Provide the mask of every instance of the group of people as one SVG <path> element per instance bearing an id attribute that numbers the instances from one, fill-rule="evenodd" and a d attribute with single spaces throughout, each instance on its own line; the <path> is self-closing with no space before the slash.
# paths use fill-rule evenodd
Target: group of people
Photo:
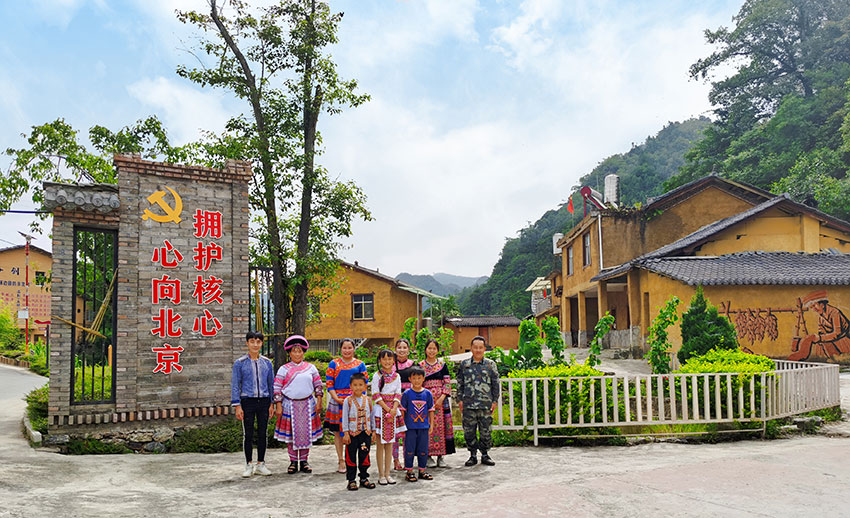
<path id="1" fill-rule="evenodd" d="M 355 357 L 355 345 L 352 339 L 342 339 L 339 357 L 330 362 L 326 372 L 328 401 L 323 427 L 333 434 L 340 473 L 346 473 L 348 490 L 377 487 L 369 478 L 371 445 L 375 443 L 380 485 L 396 484 L 390 470 L 406 471 L 406 481 L 433 480 L 427 468 L 446 467 L 445 456 L 455 453 L 454 435 L 450 399 L 452 395 L 449 367 L 439 358 L 440 346 L 434 339 L 425 345 L 425 359 L 416 364 L 410 357 L 410 343 L 405 339 L 396 340 L 395 350 L 383 349 L 377 354 L 378 369 L 368 381 L 365 363 Z M 324 387 L 317 368 L 303 359 L 310 342 L 301 335 L 290 336 L 283 345 L 291 360 L 275 373 L 272 362 L 260 354 L 263 336 L 259 331 L 246 334 L 247 353 L 234 362 L 231 386 L 231 404 L 243 426 L 243 446 L 246 462 L 242 476 L 270 475 L 271 471 L 265 466 L 266 434 L 269 419 L 276 417 L 274 438 L 287 444 L 290 461 L 287 473 L 312 473 L 308 458 L 310 448 L 323 434 L 321 415 Z M 471 455 L 464 465 L 472 466 L 478 463 L 478 451 L 483 465 L 495 465 L 488 452 L 491 447 L 492 414 L 498 402 L 500 383 L 495 363 L 484 357 L 487 340 L 477 335 L 471 342 L 472 357 L 459 363 L 456 374 L 458 406 L 462 414 L 464 438 Z M 253 447 L 255 424 L 257 429 L 257 462 L 253 464 Z M 403 466 L 400 458 L 400 449 L 403 453 Z"/>

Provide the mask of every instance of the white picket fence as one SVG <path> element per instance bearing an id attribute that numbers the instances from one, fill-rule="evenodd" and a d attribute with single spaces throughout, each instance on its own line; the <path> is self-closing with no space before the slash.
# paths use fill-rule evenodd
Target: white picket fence
<path id="1" fill-rule="evenodd" d="M 636 434 L 615 434 L 619 436 L 640 435 L 682 435 L 701 434 L 706 432 L 653 432 L 648 426 L 748 422 L 761 422 L 763 430 L 765 421 L 840 405 L 839 367 L 835 365 L 785 361 L 777 360 L 775 371 L 754 374 L 720 373 L 585 377 L 573 378 L 532 378 L 502 379 L 500 399 L 494 417 L 493 430 L 528 430 L 533 432 L 534 444 L 538 444 L 541 431 L 549 429 L 600 428 L 599 433 L 580 437 L 607 437 L 605 427 L 639 427 Z M 577 437 L 577 435 L 550 435 L 546 437 Z"/>

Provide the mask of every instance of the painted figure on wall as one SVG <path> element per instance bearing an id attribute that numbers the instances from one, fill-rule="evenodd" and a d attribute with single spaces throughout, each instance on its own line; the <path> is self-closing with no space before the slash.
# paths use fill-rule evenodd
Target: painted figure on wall
<path id="1" fill-rule="evenodd" d="M 792 353 L 788 359 L 793 361 L 803 361 L 809 358 L 814 347 L 818 346 L 824 355 L 828 358 L 838 355 L 850 353 L 850 322 L 841 310 L 829 304 L 828 296 L 825 290 L 810 293 L 800 301 L 805 308 L 815 311 L 818 315 L 818 334 L 811 334 L 795 340 L 792 344 Z"/>

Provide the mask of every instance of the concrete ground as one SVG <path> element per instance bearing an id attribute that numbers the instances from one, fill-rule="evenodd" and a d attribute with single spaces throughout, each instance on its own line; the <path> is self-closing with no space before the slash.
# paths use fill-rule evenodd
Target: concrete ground
<path id="1" fill-rule="evenodd" d="M 745 441 L 716 444 L 653 443 L 630 447 L 496 448 L 492 452 L 496 467 L 461 467 L 466 455 L 459 453 L 449 457 L 450 468 L 433 470 L 434 480 L 346 492 L 344 476 L 333 472 L 337 463 L 331 446 L 316 447 L 311 457 L 314 475 L 285 475 L 285 451 L 272 450 L 267 461 L 276 474 L 264 478 L 240 479 L 242 454 L 117 455 L 75 457 L 30 448 L 19 431 L 24 404 L 18 398 L 44 380 L 21 369 L 0 366 L 0 384 L 3 388 L 0 409 L 0 516 L 118 516 L 122 517 L 213 516 L 421 516 L 427 513 L 464 516 L 802 516 L 848 516 L 846 496 L 850 491 L 850 438 L 818 435 L 771 441 Z M 845 400 L 850 396 L 850 375 L 842 375 L 842 390 Z"/>

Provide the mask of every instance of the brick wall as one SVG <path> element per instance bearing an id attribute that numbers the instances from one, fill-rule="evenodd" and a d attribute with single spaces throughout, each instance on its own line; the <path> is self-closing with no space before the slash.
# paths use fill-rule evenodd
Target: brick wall
<path id="1" fill-rule="evenodd" d="M 108 214 L 56 210 L 54 221 L 53 308 L 70 314 L 73 236 L 74 225 L 118 227 L 117 335 L 114 347 L 115 375 L 115 403 L 82 406 L 70 404 L 70 328 L 56 325 L 52 337 L 50 416 L 51 431 L 79 431 L 82 426 L 99 428 L 157 421 L 165 426 L 178 425 L 181 419 L 225 415 L 229 404 L 231 367 L 234 359 L 244 353 L 244 335 L 248 328 L 248 184 L 251 173 L 251 164 L 229 161 L 223 170 L 166 164 L 142 160 L 138 155 L 116 155 L 114 161 L 118 174 L 120 208 Z M 156 191 L 169 192 L 165 186 L 177 192 L 183 204 L 179 222 L 156 222 L 153 218 L 141 219 L 146 209 L 161 215 L 164 210 L 146 199 Z M 193 296 L 194 284 L 198 275 L 222 279 L 222 304 L 199 305 Z M 194 237 L 194 216 L 197 209 L 222 212 L 222 238 Z M 162 301 L 152 304 L 151 280 L 165 275 L 181 280 L 181 302 Z M 176 325 L 183 330 L 180 337 L 162 338 L 151 333 L 159 308 L 170 308 L 182 317 Z M 166 344 L 185 349 L 180 355 L 181 372 L 154 373 L 157 363 L 153 348 Z M 194 269 L 195 246 L 199 241 L 205 244 L 216 242 L 222 249 L 222 260 L 214 261 L 206 272 Z M 151 261 L 154 249 L 163 247 L 166 238 L 184 257 L 177 268 L 167 269 Z M 215 336 L 204 336 L 193 330 L 193 320 L 203 314 L 205 308 L 223 325 Z M 172 208 L 176 201 L 168 194 L 165 199 Z"/>

